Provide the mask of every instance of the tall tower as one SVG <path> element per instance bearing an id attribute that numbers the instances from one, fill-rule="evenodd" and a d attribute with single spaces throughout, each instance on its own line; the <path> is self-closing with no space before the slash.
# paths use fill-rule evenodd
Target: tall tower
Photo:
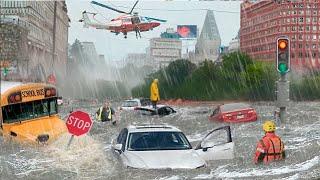
<path id="1" fill-rule="evenodd" d="M 195 52 L 196 58 L 195 56 L 196 63 L 198 63 L 205 60 L 205 59 L 214 61 L 218 58 L 219 54 L 219 48 L 221 44 L 221 41 L 217 25 L 215 19 L 214 14 L 212 10 L 208 10 L 205 19 L 200 36 L 197 41 L 196 45 L 195 46 Z"/>

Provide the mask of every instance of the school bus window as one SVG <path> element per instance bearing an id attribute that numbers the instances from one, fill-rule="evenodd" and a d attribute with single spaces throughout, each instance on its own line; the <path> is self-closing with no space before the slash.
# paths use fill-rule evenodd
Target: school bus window
<path id="1" fill-rule="evenodd" d="M 57 114 L 58 113 L 58 109 L 57 100 L 56 98 L 52 98 L 52 100 L 51 98 L 49 102 L 50 114 Z"/>
<path id="2" fill-rule="evenodd" d="M 55 98 L 49 98 L 51 99 L 46 99 L 29 102 L 24 103 L 14 104 L 2 107 L 3 121 L 3 123 L 10 123 L 27 120 L 40 117 L 47 116 L 54 114 L 57 114 L 57 99 Z"/>

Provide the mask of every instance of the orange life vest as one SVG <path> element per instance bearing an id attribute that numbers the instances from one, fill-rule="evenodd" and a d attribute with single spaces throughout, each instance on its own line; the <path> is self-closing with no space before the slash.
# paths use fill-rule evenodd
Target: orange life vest
<path id="1" fill-rule="evenodd" d="M 283 159 L 284 145 L 280 138 L 278 136 L 274 135 L 275 136 L 265 136 L 260 142 L 262 146 L 265 150 L 265 155 L 263 159 L 264 164 L 265 163 L 268 163 L 275 160 L 281 160 Z"/>

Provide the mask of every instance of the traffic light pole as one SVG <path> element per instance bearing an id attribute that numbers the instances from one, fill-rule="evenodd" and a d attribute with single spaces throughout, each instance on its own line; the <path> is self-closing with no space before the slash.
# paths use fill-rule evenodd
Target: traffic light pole
<path id="1" fill-rule="evenodd" d="M 287 81 L 287 76 L 286 74 L 282 74 L 280 77 L 279 81 L 277 81 L 277 107 L 280 108 L 279 115 L 280 121 L 281 123 L 285 123 L 286 121 L 286 111 L 287 107 L 289 104 L 289 89 L 290 83 L 291 82 Z"/>
<path id="2" fill-rule="evenodd" d="M 285 36 L 280 36 L 277 40 L 277 49 L 276 64 L 277 70 L 280 74 L 280 79 L 276 82 L 277 86 L 277 100 L 276 104 L 280 109 L 279 113 L 280 123 L 285 123 L 286 121 L 286 110 L 289 104 L 289 87 L 290 83 L 287 79 L 287 74 L 290 70 L 290 41 L 289 37 Z"/>

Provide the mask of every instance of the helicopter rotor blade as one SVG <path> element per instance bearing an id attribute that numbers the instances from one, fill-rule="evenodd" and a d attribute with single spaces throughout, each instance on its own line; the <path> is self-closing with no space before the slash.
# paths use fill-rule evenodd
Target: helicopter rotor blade
<path id="1" fill-rule="evenodd" d="M 98 3 L 100 2 L 92 1 L 91 2 L 91 3 L 105 8 L 115 11 L 119 13 L 120 13 L 129 14 L 125 12 L 111 7 L 104 4 Z"/>
<path id="2" fill-rule="evenodd" d="M 167 20 L 160 19 L 156 18 L 148 17 L 144 17 L 148 20 L 152 20 L 162 22 L 167 22 Z"/>
<path id="3" fill-rule="evenodd" d="M 132 14 L 133 11 L 135 7 L 139 1 L 140 0 L 137 0 L 131 10 L 128 14 Z"/>

